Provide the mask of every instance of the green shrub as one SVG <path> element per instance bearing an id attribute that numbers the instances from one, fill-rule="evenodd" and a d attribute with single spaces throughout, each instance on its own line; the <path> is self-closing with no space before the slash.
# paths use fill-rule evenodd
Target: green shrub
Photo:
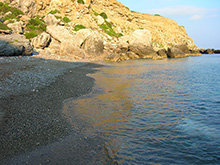
<path id="1" fill-rule="evenodd" d="M 63 20 L 64 23 L 68 23 L 72 21 L 67 17 L 64 17 Z"/>
<path id="2" fill-rule="evenodd" d="M 155 16 L 161 16 L 159 14 L 155 14 Z"/>
<path id="3" fill-rule="evenodd" d="M 103 31 L 109 35 L 110 36 L 116 37 L 120 37 L 124 35 L 120 33 L 119 34 L 114 31 L 112 27 L 112 23 L 110 23 L 105 20 L 105 24 L 99 25 L 100 28 L 104 30 Z"/>
<path id="4" fill-rule="evenodd" d="M 40 28 L 34 25 L 29 24 L 26 26 L 28 31 L 39 30 L 40 30 Z"/>
<path id="5" fill-rule="evenodd" d="M 46 25 L 43 20 L 39 19 L 41 18 L 35 17 L 37 18 L 31 18 L 28 23 L 27 26 L 27 27 L 31 27 L 35 26 L 36 27 L 40 30 L 42 31 L 46 31 Z"/>
<path id="6" fill-rule="evenodd" d="M 102 30 L 110 36 L 116 37 L 120 37 L 124 35 L 120 33 L 119 34 L 117 33 L 110 27 L 106 24 L 103 24 L 98 26 L 102 29 L 104 29 Z"/>
<path id="7" fill-rule="evenodd" d="M 11 30 L 8 26 L 1 22 L 0 23 L 0 29 L 3 30 Z"/>
<path id="8" fill-rule="evenodd" d="M 55 18 L 58 19 L 62 19 L 62 17 L 60 16 L 56 16 L 55 14 Z"/>
<path id="9" fill-rule="evenodd" d="M 31 18 L 26 26 L 26 30 L 25 28 L 26 33 L 24 34 L 27 39 L 33 38 L 40 34 L 44 31 L 46 31 L 46 25 L 44 21 L 38 17 L 34 18 Z"/>
<path id="10" fill-rule="evenodd" d="M 17 17 L 17 16 L 23 14 L 21 15 L 25 14 L 20 10 L 14 7 L 7 6 L 10 4 L 8 3 L 0 3 L 0 13 L 4 13 L 11 12 L 11 14 L 8 14 L 5 18 L 1 18 L 5 21 L 6 20 L 14 19 L 19 20 Z"/>
<path id="11" fill-rule="evenodd" d="M 94 10 L 91 10 L 93 11 L 95 16 L 96 16 L 100 15 Z"/>
<path id="12" fill-rule="evenodd" d="M 11 14 L 6 15 L 3 19 L 4 21 L 8 20 L 15 19 L 18 21 L 21 20 L 15 16 L 17 15 Z"/>
<path id="13" fill-rule="evenodd" d="M 24 36 L 27 38 L 25 39 L 30 39 L 36 37 L 37 35 L 38 34 L 34 31 L 30 31 L 30 32 L 24 34 Z"/>
<path id="14" fill-rule="evenodd" d="M 78 3 L 85 4 L 84 0 L 77 0 Z"/>
<path id="15" fill-rule="evenodd" d="M 112 29 L 112 23 L 109 23 L 109 22 L 105 20 L 105 23 L 108 27 Z"/>
<path id="16" fill-rule="evenodd" d="M 82 25 L 77 25 L 74 27 L 74 31 L 77 31 L 81 29 L 85 29 L 86 27 Z"/>
<path id="17" fill-rule="evenodd" d="M 99 15 L 105 19 L 107 19 L 108 18 L 106 13 L 103 12 Z"/>
<path id="18" fill-rule="evenodd" d="M 51 11 L 47 14 L 53 14 L 60 13 L 60 11 L 56 9 Z"/>
<path id="19" fill-rule="evenodd" d="M 6 3 L 0 3 L 0 13 L 3 12 L 1 13 L 6 13 L 10 11 L 16 16 L 21 15 L 19 14 L 24 14 L 21 10 L 17 9 L 18 8 L 7 6 L 10 4 Z"/>

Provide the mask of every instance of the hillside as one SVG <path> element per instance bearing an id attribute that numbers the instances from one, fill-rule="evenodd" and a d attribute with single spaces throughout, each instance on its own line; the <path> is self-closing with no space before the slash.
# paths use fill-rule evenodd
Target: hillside
<path id="1" fill-rule="evenodd" d="M 139 29 L 147 29 L 151 31 L 152 37 L 153 47 L 157 49 L 162 48 L 166 48 L 172 45 L 179 44 L 187 44 L 190 49 L 196 48 L 195 44 L 193 44 L 193 40 L 188 36 L 183 26 L 179 26 L 175 21 L 161 16 L 156 16 L 152 15 L 133 12 L 128 8 L 119 2 L 115 0 L 93 0 L 91 3 L 91 0 L 84 0 L 86 4 L 81 4 L 76 1 L 78 0 L 47 0 L 43 1 L 39 0 L 36 0 L 37 6 L 35 15 L 39 15 L 43 16 L 49 12 L 56 9 L 60 11 L 62 16 L 66 16 L 70 18 L 75 24 L 81 24 L 88 28 L 101 30 L 100 29 L 97 23 L 96 13 L 100 13 L 105 12 L 109 20 L 113 23 L 115 31 L 124 33 L 122 35 L 130 35 L 134 30 Z M 89 4 L 91 8 L 89 10 Z M 29 12 L 32 13 L 32 11 Z"/>
<path id="2" fill-rule="evenodd" d="M 173 20 L 157 15 L 152 15 L 140 13 L 134 11 L 130 11 L 128 7 L 115 0 L 39 0 L 0 0 L 2 2 L 6 3 L 6 2 L 10 3 L 9 6 L 18 8 L 23 12 L 23 16 L 19 16 L 19 20 L 23 21 L 27 25 L 23 25 L 24 34 L 29 40 L 47 29 L 47 33 L 57 41 L 62 44 L 61 39 L 56 38 L 46 26 L 55 25 L 63 26 L 63 32 L 66 28 L 74 36 L 79 29 L 86 29 L 92 31 L 96 34 L 99 34 L 103 41 L 105 51 L 107 52 L 111 51 L 117 53 L 121 53 L 121 51 L 112 49 L 122 48 L 117 45 L 122 45 L 124 50 L 124 44 L 131 44 L 128 42 L 131 42 L 129 38 L 136 30 L 141 29 L 146 30 L 150 32 L 148 39 L 150 42 L 147 46 L 142 42 L 145 47 L 152 47 L 156 52 L 162 49 L 168 50 L 168 48 L 177 45 L 186 45 L 189 50 L 194 50 L 198 48 L 193 42 L 193 40 L 188 36 L 184 27 L 179 25 Z M 91 33 L 87 31 L 82 35 L 86 38 L 80 44 L 75 42 L 73 43 L 81 49 L 85 40 Z M 149 56 L 141 56 L 139 51 L 132 51 L 141 58 L 149 58 Z M 129 51 L 132 46 L 128 45 L 125 50 Z M 152 54 L 152 50 L 148 50 L 146 54 Z M 133 54 L 131 58 L 137 58 Z M 78 40 L 76 36 L 74 40 Z M 138 49 L 144 49 L 140 47 L 140 45 Z M 137 35 L 141 36 L 145 37 L 140 34 Z M 38 29 L 36 30 L 36 25 Z M 53 30 L 53 32 L 57 30 Z"/>

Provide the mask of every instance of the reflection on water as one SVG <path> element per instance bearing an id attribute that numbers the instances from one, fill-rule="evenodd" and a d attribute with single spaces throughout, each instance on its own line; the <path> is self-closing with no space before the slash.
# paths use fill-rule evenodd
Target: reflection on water
<path id="1" fill-rule="evenodd" d="M 166 163 L 183 164 L 216 163 L 220 162 L 220 130 L 220 60 L 219 56 L 210 56 L 212 55 L 195 58 L 189 58 L 159 61 L 147 60 L 137 60 L 108 65 L 92 76 L 97 81 L 92 93 L 76 100 L 70 99 L 65 101 L 63 112 L 74 128 L 88 136 L 100 136 L 106 140 L 106 162 L 110 163 L 113 159 L 121 164 L 162 164 Z"/>

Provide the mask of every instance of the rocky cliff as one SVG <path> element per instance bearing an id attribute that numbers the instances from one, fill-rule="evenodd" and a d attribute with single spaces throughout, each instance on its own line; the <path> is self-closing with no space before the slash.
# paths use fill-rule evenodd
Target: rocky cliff
<path id="1" fill-rule="evenodd" d="M 24 27 L 25 30 L 30 31 L 31 25 L 30 27 L 30 19 L 38 18 L 43 19 L 46 24 L 47 28 L 41 28 L 52 36 L 54 35 L 54 28 L 48 28 L 48 26 L 63 26 L 56 29 L 68 30 L 70 34 L 68 35 L 75 35 L 78 30 L 86 28 L 93 32 L 93 36 L 90 42 L 99 39 L 103 40 L 104 48 L 107 52 L 121 53 L 122 50 L 129 51 L 131 47 L 136 50 L 133 45 L 129 45 L 129 37 L 137 30 L 143 30 L 143 34 L 145 34 L 146 30 L 150 32 L 149 44 L 138 48 L 139 49 L 147 49 L 148 54 L 153 54 L 151 48 L 149 51 L 149 47 L 153 48 L 154 52 L 163 49 L 167 50 L 174 45 L 186 45 L 188 49 L 193 50 L 197 49 L 197 48 L 193 41 L 187 34 L 184 27 L 179 25 L 173 20 L 161 16 L 138 13 L 133 11 L 130 11 L 128 7 L 115 0 L 0 0 L 1 1 L 10 3 L 9 6 L 19 8 L 24 14 L 21 18 L 21 20 L 29 25 Z M 89 35 L 88 36 L 88 31 L 82 35 L 87 37 L 85 37 L 78 47 L 84 49 L 86 48 L 85 41 Z M 77 45 L 78 40 L 77 37 L 73 37 L 75 41 L 73 44 Z M 131 51 L 138 55 L 142 58 L 136 51 Z M 57 41 L 62 42 L 55 38 L 57 37 L 52 37 Z M 100 41 L 96 41 L 99 42 L 98 46 L 100 47 Z M 78 38 L 82 38 L 82 36 L 78 36 Z M 116 49 L 120 47 L 120 51 Z M 40 27 L 42 26 L 34 25 Z M 67 32 L 65 32 L 66 36 Z"/>

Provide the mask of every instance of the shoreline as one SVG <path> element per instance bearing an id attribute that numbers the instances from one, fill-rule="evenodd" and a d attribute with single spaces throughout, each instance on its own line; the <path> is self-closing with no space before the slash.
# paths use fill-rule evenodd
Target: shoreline
<path id="1" fill-rule="evenodd" d="M 62 114 L 62 104 L 65 99 L 72 98 L 76 98 L 90 92 L 94 84 L 94 79 L 90 77 L 86 76 L 86 74 L 95 72 L 95 68 L 101 67 L 101 65 L 87 62 L 66 62 L 51 60 L 39 59 L 32 57 L 12 57 L 14 58 L 9 58 L 5 61 L 0 60 L 0 64 L 4 73 L 0 75 L 1 83 L 1 90 L 4 94 L 0 98 L 0 102 L 1 106 L 0 110 L 1 114 L 0 119 L 1 119 L 0 144 L 2 146 L 0 152 L 0 160 L 3 164 L 24 163 L 31 160 L 33 164 L 45 163 L 49 161 L 51 164 L 56 162 L 60 163 L 64 160 L 63 156 L 70 156 L 72 161 L 80 163 L 81 162 L 87 163 L 92 162 L 92 158 L 96 159 L 96 155 L 102 153 L 101 140 L 96 138 L 92 139 L 88 139 L 79 133 L 74 131 L 74 128 L 71 127 Z M 8 82 L 12 82 L 12 84 L 8 84 L 11 90 L 4 88 Z M 70 142 L 75 144 L 70 147 L 68 152 L 68 147 Z M 31 85 L 29 81 L 30 76 L 33 79 Z M 53 155 L 58 155 L 53 159 Z M 23 77 L 19 76 L 23 73 Z M 50 160 L 47 156 L 50 155 Z M 43 157 L 42 152 L 45 153 Z"/>

